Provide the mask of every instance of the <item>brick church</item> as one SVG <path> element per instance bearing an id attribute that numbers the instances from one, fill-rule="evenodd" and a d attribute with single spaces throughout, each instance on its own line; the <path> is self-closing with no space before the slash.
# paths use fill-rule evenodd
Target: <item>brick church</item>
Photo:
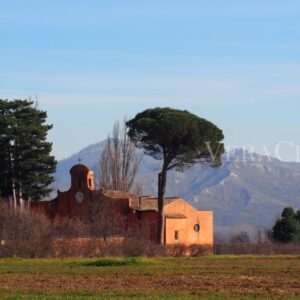
<path id="1" fill-rule="evenodd" d="M 104 217 L 112 222 L 116 223 L 120 220 L 125 220 L 122 226 L 126 227 L 127 232 L 137 227 L 146 226 L 150 229 L 147 232 L 148 238 L 154 241 L 156 240 L 158 213 L 157 198 L 150 196 L 142 196 L 120 191 L 108 190 L 95 190 L 93 173 L 84 164 L 77 164 L 71 168 L 70 172 L 71 178 L 71 186 L 68 191 L 62 192 L 58 191 L 56 198 L 50 201 L 31 202 L 31 208 L 45 214 L 52 219 L 59 217 L 77 218 L 84 221 L 94 218 L 100 219 Z M 200 211 L 195 209 L 189 203 L 182 199 L 177 197 L 166 197 L 164 201 L 164 213 L 165 219 L 164 232 L 166 245 L 182 244 L 187 246 L 196 244 L 201 245 L 212 246 L 213 242 L 213 211 Z M 98 210 L 93 210 L 92 207 L 98 207 Z M 110 208 L 105 210 L 105 206 Z"/>

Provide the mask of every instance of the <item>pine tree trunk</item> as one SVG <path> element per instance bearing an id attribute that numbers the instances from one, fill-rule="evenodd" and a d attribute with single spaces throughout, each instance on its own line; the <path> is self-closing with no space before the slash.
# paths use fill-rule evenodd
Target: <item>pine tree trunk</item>
<path id="1" fill-rule="evenodd" d="M 24 201 L 21 188 L 19 190 L 19 206 L 22 211 L 24 208 Z"/>
<path id="2" fill-rule="evenodd" d="M 164 198 L 166 182 L 166 170 L 163 169 L 161 173 L 159 173 L 158 178 L 158 223 L 157 240 L 158 244 L 164 245 L 163 244 L 165 243 L 164 230 L 165 225 L 164 214 Z"/>
<path id="3" fill-rule="evenodd" d="M 14 179 L 12 181 L 12 192 L 13 206 L 15 210 L 17 207 L 17 202 L 16 191 Z"/>
<path id="4" fill-rule="evenodd" d="M 11 198 L 12 205 L 15 210 L 17 206 L 17 200 L 16 189 L 14 176 L 13 163 L 13 158 L 12 153 L 10 148 L 8 149 L 9 155 L 9 172 L 10 180 L 9 195 Z"/>

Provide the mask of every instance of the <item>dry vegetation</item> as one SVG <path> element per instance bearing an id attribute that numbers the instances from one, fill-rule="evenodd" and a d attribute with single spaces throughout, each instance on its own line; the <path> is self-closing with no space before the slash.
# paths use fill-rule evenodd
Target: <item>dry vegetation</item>
<path id="1" fill-rule="evenodd" d="M 166 250 L 162 247 L 152 244 L 149 240 L 145 239 L 146 234 L 142 231 L 147 228 L 138 228 L 133 232 L 126 232 L 124 229 L 124 220 L 120 217 L 113 219 L 110 217 L 109 210 L 102 208 L 100 205 L 95 212 L 99 218 L 92 219 L 89 223 L 84 223 L 79 220 L 65 218 L 61 219 L 57 219 L 52 222 L 42 215 L 33 212 L 26 209 L 14 208 L 4 203 L 0 203 L 0 257 L 11 257 L 16 256 L 24 258 L 73 257 L 125 256 L 141 256 L 166 255 Z"/>
<path id="2" fill-rule="evenodd" d="M 175 256 L 177 257 L 186 255 L 195 256 L 200 256 L 213 253 L 218 255 L 231 254 L 239 255 L 242 254 L 257 254 L 264 255 L 287 254 L 291 255 L 300 254 L 300 244 L 293 243 L 287 244 L 283 244 L 267 242 L 250 244 L 242 242 L 238 243 L 231 243 L 215 244 L 214 248 L 196 245 L 188 247 L 177 245 L 166 248 L 152 243 L 144 237 L 150 236 L 147 226 L 138 226 L 133 232 L 124 230 L 125 226 L 125 220 L 120 217 L 112 219 L 107 208 L 100 206 L 95 206 L 95 215 L 99 217 L 90 220 L 88 224 L 75 219 L 64 218 L 55 220 L 51 223 L 45 216 L 23 209 L 15 209 L 3 203 L 0 207 L 0 257 L 11 257 L 16 256 L 25 258 L 74 257 L 137 256 Z"/>
<path id="3" fill-rule="evenodd" d="M 92 259 L 39 260 L 7 259 L 0 260 L 0 297 L 32 298 L 39 297 L 46 299 L 79 299 L 83 298 L 104 299 L 114 298 L 119 299 L 139 298 L 148 299 L 200 299 L 297 299 L 300 295 L 299 277 L 300 273 L 300 258 L 295 256 L 244 256 L 240 257 L 234 256 L 215 256 L 211 257 L 183 258 L 164 258 Z"/>

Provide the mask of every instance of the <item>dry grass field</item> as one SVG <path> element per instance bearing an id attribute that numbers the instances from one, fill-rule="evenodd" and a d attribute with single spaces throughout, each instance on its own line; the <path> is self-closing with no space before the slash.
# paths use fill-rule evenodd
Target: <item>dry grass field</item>
<path id="1" fill-rule="evenodd" d="M 0 260 L 0 299 L 140 299 L 275 299 L 300 299 L 300 256 L 211 256 L 209 257 L 185 258 L 135 258 L 71 259 L 37 259 L 29 260 L 17 258 Z"/>

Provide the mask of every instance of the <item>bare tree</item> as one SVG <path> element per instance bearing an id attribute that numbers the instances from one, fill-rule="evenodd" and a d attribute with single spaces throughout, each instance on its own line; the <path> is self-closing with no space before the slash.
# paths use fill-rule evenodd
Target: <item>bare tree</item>
<path id="1" fill-rule="evenodd" d="M 74 218 L 62 217 L 56 217 L 52 222 L 51 226 L 52 234 L 53 238 L 57 238 L 70 239 L 75 238 L 85 237 L 89 236 L 89 226 L 82 221 L 78 219 Z"/>
<path id="2" fill-rule="evenodd" d="M 131 190 L 133 194 L 138 195 L 144 195 L 144 182 L 143 180 L 139 180 L 139 181 L 135 183 L 135 184 L 132 188 L 132 190 Z"/>
<path id="3" fill-rule="evenodd" d="M 51 246 L 52 238 L 51 225 L 49 221 L 45 216 L 37 214 L 28 210 L 24 210 L 19 207 L 14 207 L 7 203 L 0 201 L 0 238 L 1 242 L 0 253 L 1 257 L 18 256 L 31 258 L 38 257 L 45 257 L 51 255 Z"/>
<path id="4" fill-rule="evenodd" d="M 240 233 L 234 234 L 231 239 L 230 242 L 233 243 L 250 243 L 250 237 L 248 233 L 249 232 L 244 231 L 240 231 Z"/>
<path id="5" fill-rule="evenodd" d="M 107 238 L 117 236 L 123 236 L 125 232 L 126 222 L 124 216 L 120 214 L 117 209 L 117 205 L 113 199 L 109 199 L 103 196 L 99 199 L 92 199 L 90 206 L 90 229 L 92 236 L 103 238 L 105 242 Z"/>
<path id="6" fill-rule="evenodd" d="M 115 123 L 113 128 L 112 137 L 108 136 L 107 142 L 101 156 L 100 163 L 100 185 L 102 188 L 109 189 L 125 191 L 130 191 L 133 186 L 134 182 L 141 160 L 141 156 L 137 155 L 135 146 L 130 140 L 127 135 L 126 119 L 124 121 L 121 129 L 119 122 Z"/>
<path id="7" fill-rule="evenodd" d="M 271 240 L 271 234 L 270 229 L 261 227 L 257 227 L 255 233 L 255 238 L 256 242 L 260 244 L 261 243 L 269 243 Z"/>

